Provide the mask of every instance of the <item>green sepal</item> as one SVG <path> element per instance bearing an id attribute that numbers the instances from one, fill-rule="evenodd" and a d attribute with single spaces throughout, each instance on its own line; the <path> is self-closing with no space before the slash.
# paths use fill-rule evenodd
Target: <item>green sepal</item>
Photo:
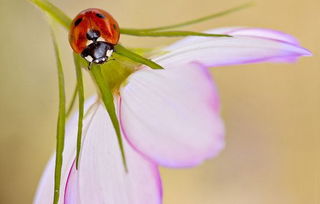
<path id="1" fill-rule="evenodd" d="M 106 83 L 108 83 L 108 87 L 109 87 L 113 94 L 117 94 L 120 89 L 120 88 L 123 83 L 136 69 L 139 65 L 139 64 L 129 59 L 114 52 L 112 56 L 112 59 L 110 60 L 106 63 L 100 65 L 102 74 Z"/>
<path id="2" fill-rule="evenodd" d="M 60 9 L 54 5 L 50 2 L 46 0 L 28 0 L 31 2 L 35 5 L 39 7 L 40 9 L 48 14 L 55 20 L 64 27 L 68 30 L 70 29 L 71 21 L 72 21 L 70 17 L 69 17 Z"/>
<path id="3" fill-rule="evenodd" d="M 124 56 L 130 59 L 135 62 L 143 64 L 153 69 L 162 69 L 164 68 L 160 65 L 154 62 L 153 61 L 146 58 L 135 53 L 119 44 L 116 44 L 114 48 L 116 53 L 120 55 Z"/>
<path id="4" fill-rule="evenodd" d="M 120 150 L 125 171 L 127 172 L 128 170 L 127 165 L 124 148 L 121 134 L 120 125 L 118 120 L 114 103 L 114 98 L 110 88 L 108 87 L 108 83 L 106 83 L 103 77 L 100 66 L 93 64 L 90 72 L 98 87 L 101 95 L 102 100 L 109 115 L 114 128 L 116 133 Z"/>
<path id="5" fill-rule="evenodd" d="M 69 117 L 74 106 L 77 95 L 78 95 L 77 84 L 76 84 L 74 89 L 73 92 L 70 103 L 69 103 L 66 113 L 66 118 L 67 118 Z"/>
<path id="6" fill-rule="evenodd" d="M 55 165 L 54 186 L 54 197 L 53 204 L 57 204 L 59 202 L 60 186 L 61 178 L 61 174 L 63 159 L 64 142 L 65 134 L 66 109 L 65 104 L 66 102 L 64 81 L 64 77 L 62 65 L 60 57 L 60 54 L 56 38 L 53 29 L 53 25 L 49 24 L 51 25 L 51 31 L 56 59 L 58 75 L 59 93 L 59 103 L 58 120 L 57 124 L 56 143 L 56 156 Z"/>
<path id="7" fill-rule="evenodd" d="M 136 36 L 141 36 L 146 37 L 144 36 L 155 37 L 171 37 L 190 36 L 196 36 L 213 37 L 232 37 L 232 36 L 224 34 L 214 34 L 197 32 L 189 31 L 162 31 L 158 32 L 140 31 L 127 29 L 123 29 L 122 34 L 124 34 Z"/>
<path id="8" fill-rule="evenodd" d="M 248 3 L 243 4 L 236 7 L 231 8 L 217 13 L 210 14 L 210 15 L 199 18 L 192 20 L 176 24 L 166 26 L 151 28 L 142 29 L 126 28 L 122 28 L 121 27 L 120 32 L 124 34 L 142 32 L 151 32 L 163 30 L 167 30 L 176 28 L 190 25 L 195 24 L 209 20 L 227 15 L 235 12 L 252 6 L 253 4 L 252 2 L 248 2 Z"/>
<path id="9" fill-rule="evenodd" d="M 76 161 L 76 169 L 78 169 L 79 163 L 80 150 L 81 150 L 83 124 L 84 108 L 84 93 L 83 80 L 82 71 L 80 63 L 80 56 L 74 53 L 73 55 L 74 57 L 74 61 L 75 65 L 77 82 L 78 98 L 79 111 L 78 118 L 78 123 L 77 142 Z"/>

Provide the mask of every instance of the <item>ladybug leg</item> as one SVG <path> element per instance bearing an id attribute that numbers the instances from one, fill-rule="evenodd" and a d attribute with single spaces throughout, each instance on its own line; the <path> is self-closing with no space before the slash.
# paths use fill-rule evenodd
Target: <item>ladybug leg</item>
<path id="1" fill-rule="evenodd" d="M 89 62 L 88 65 L 87 69 L 90 71 L 91 70 L 92 62 Z"/>

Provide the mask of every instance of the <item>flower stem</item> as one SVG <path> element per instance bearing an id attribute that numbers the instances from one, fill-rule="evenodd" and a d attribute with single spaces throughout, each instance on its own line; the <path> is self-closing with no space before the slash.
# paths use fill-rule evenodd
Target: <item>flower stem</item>
<path id="1" fill-rule="evenodd" d="M 252 6 L 254 4 L 251 2 L 249 2 L 223 11 L 199 18 L 192 20 L 176 24 L 166 26 L 151 28 L 143 29 L 121 28 L 120 31 L 123 35 L 124 34 L 139 36 L 162 36 L 166 37 L 175 36 L 181 36 L 192 35 L 201 36 L 206 35 L 202 33 L 192 32 L 188 32 L 188 34 L 184 31 L 170 31 L 173 33 L 163 32 L 158 32 L 158 31 L 171 29 L 199 23 L 205 21 L 216 18 L 221 17 Z M 70 29 L 70 25 L 72 20 L 60 9 L 48 1 L 46 0 L 28 0 L 30 1 L 55 19 L 59 23 L 68 30 Z M 219 35 L 215 35 L 215 37 L 222 37 Z M 215 34 L 210 34 L 213 35 Z"/>
<path id="2" fill-rule="evenodd" d="M 124 56 L 134 61 L 145 65 L 148 66 L 153 69 L 162 69 L 164 68 L 160 65 L 154 62 L 153 61 L 143 57 L 133 52 L 119 44 L 118 43 L 115 47 L 115 52 L 120 55 L 123 56 Z"/>
<path id="3" fill-rule="evenodd" d="M 52 203 L 57 204 L 59 200 L 60 186 L 61 176 L 61 172 L 63 160 L 64 141 L 65 133 L 65 121 L 66 117 L 65 110 L 65 94 L 64 77 L 62 65 L 60 57 L 60 54 L 53 28 L 51 28 L 52 37 L 53 41 L 54 49 L 56 58 L 58 75 L 59 93 L 59 110 L 58 114 L 57 131 L 56 137 L 57 141 L 56 146 L 56 155 L 55 166 L 54 187 L 54 199 Z"/>
<path id="4" fill-rule="evenodd" d="M 197 32 L 189 31 L 163 31 L 157 32 L 143 31 L 139 31 L 127 29 L 123 29 L 122 32 L 124 34 L 136 36 L 140 36 L 159 37 L 171 37 L 190 36 L 196 36 L 215 37 L 232 37 L 232 36 L 224 34 L 213 34 Z"/>
<path id="5" fill-rule="evenodd" d="M 76 161 L 76 169 L 78 169 L 79 163 L 79 159 L 81 147 L 82 139 L 83 120 L 84 112 L 84 94 L 83 79 L 81 67 L 79 57 L 78 55 L 74 53 L 74 60 L 76 71 L 77 81 L 78 99 L 79 110 L 78 119 L 78 125 L 77 142 Z"/>
<path id="6" fill-rule="evenodd" d="M 50 15 L 53 19 L 63 26 L 68 30 L 70 29 L 71 22 L 72 20 L 60 9 L 54 5 L 50 2 L 46 0 L 28 0 L 30 1 L 37 6 L 43 11 Z"/>
<path id="7" fill-rule="evenodd" d="M 99 89 L 106 109 L 109 115 L 114 128 L 116 133 L 120 150 L 125 171 L 128 172 L 127 164 L 123 144 L 120 128 L 119 121 L 117 117 L 117 116 L 114 103 L 114 99 L 111 91 L 108 85 L 108 83 L 106 83 L 104 79 L 101 71 L 101 67 L 98 65 L 93 65 L 91 70 L 90 72 L 97 85 Z"/>
<path id="8" fill-rule="evenodd" d="M 123 28 L 121 29 L 121 33 L 127 34 L 127 32 L 133 33 L 134 32 L 150 32 L 154 31 L 167 30 L 171 29 L 185 26 L 195 24 L 212 19 L 224 16 L 235 12 L 252 6 L 253 4 L 252 2 L 248 2 L 248 3 L 243 4 L 236 7 L 231 8 L 217 13 L 210 14 L 210 15 L 199 18 L 192 20 L 176 24 L 165 26 L 152 28 L 142 29 L 137 29 Z"/>
<path id="9" fill-rule="evenodd" d="M 78 92 L 77 83 L 75 87 L 76 88 L 74 88 L 72 97 L 69 105 L 66 112 L 66 118 L 67 118 L 69 117 L 74 106 L 75 102 Z"/>

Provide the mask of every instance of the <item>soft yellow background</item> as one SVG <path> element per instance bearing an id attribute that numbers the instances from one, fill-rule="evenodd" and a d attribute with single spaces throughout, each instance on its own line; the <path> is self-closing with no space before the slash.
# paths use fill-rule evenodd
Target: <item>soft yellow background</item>
<path id="1" fill-rule="evenodd" d="M 218 158 L 213 159 L 198 167 L 191 169 L 162 169 L 164 188 L 164 204 L 171 204 L 314 204 L 320 203 L 320 68 L 319 57 L 320 39 L 320 0 L 257 0 L 255 7 L 228 16 L 190 27 L 188 29 L 201 30 L 222 26 L 250 26 L 272 28 L 284 31 L 297 37 L 303 45 L 314 53 L 314 57 L 301 59 L 295 64 L 266 64 L 237 66 L 211 69 L 220 93 L 223 109 L 222 113 L 227 129 L 226 140 L 227 146 Z M 54 57 L 48 26 L 39 10 L 23 0 L 0 0 L 0 23 L 1 27 L 0 38 L 0 95 L 0 204 L 31 203 L 39 179 L 47 160 L 54 149 L 57 108 L 57 81 Z M 123 27 L 147 27 L 164 25 L 187 20 L 232 7 L 245 2 L 237 0 L 109 0 L 55 0 L 54 2 L 71 16 L 88 7 L 99 7 L 110 11 Z M 74 71 L 71 60 L 71 51 L 66 40 L 68 34 L 61 29 L 59 36 L 66 73 L 66 81 L 69 97 L 74 83 Z M 175 40 L 162 38 L 157 39 L 130 37 L 121 37 L 124 45 L 143 47 L 151 47 L 164 45 Z M 94 93 L 91 85 L 87 93 Z"/>

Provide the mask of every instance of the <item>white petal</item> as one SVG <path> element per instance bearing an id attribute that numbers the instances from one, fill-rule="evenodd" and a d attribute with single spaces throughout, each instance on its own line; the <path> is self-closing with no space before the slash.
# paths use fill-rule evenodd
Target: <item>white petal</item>
<path id="1" fill-rule="evenodd" d="M 219 116 L 219 103 L 217 93 L 215 87 L 212 82 L 210 75 L 205 68 L 201 68 L 191 65 L 182 65 L 178 68 L 170 67 L 164 70 L 153 70 L 147 69 L 136 72 L 129 77 L 127 85 L 121 89 L 120 119 L 123 129 L 128 140 L 132 146 L 152 160 L 163 166 L 174 167 L 181 167 L 192 166 L 200 163 L 204 160 L 217 154 L 224 147 L 223 138 L 223 124 Z"/>
<path id="2" fill-rule="evenodd" d="M 73 204 L 75 199 L 84 204 L 101 204 L 105 203 L 110 204 L 158 204 L 162 202 L 162 194 L 161 183 L 157 166 L 143 158 L 140 154 L 136 152 L 124 141 L 124 144 L 129 173 L 126 173 L 121 159 L 121 155 L 114 129 L 104 106 L 100 105 L 93 119 L 83 142 L 83 146 L 80 160 L 79 169 L 77 172 L 74 165 L 71 171 L 67 186 L 65 204 Z"/>
<path id="3" fill-rule="evenodd" d="M 146 68 L 142 71 L 137 72 L 130 76 L 125 86 L 121 91 L 122 100 L 120 116 L 123 128 L 131 145 L 139 151 L 159 164 L 172 167 L 191 166 L 199 163 L 205 159 L 217 154 L 223 145 L 223 126 L 219 116 L 218 110 L 214 105 L 208 106 L 208 97 L 212 104 L 218 104 L 217 94 L 212 85 L 209 74 L 204 74 L 204 68 L 218 66 L 263 62 L 291 62 L 304 55 L 310 55 L 309 51 L 299 46 L 295 38 L 289 35 L 276 31 L 264 29 L 237 27 L 239 28 L 222 28 L 208 31 L 212 33 L 230 34 L 234 37 L 188 37 L 181 40 L 164 49 L 164 55 L 152 59 L 163 66 L 165 70 L 152 71 Z M 197 69 L 202 69 L 198 72 L 193 69 L 197 65 Z"/>
<path id="4" fill-rule="evenodd" d="M 75 159 L 77 126 L 77 114 L 69 121 L 66 133 L 65 149 L 60 192 L 60 204 L 100 204 L 104 203 L 113 204 L 142 204 L 144 203 L 157 204 L 161 203 L 162 195 L 161 182 L 157 166 L 146 160 L 125 143 L 125 147 L 129 171 L 128 175 L 124 171 L 122 163 L 116 137 L 108 115 L 102 105 L 96 105 L 95 108 L 91 108 L 91 114 L 87 115 L 84 122 L 84 128 L 82 149 L 79 170 L 75 170 Z M 54 157 L 49 162 L 49 163 L 40 182 L 34 203 L 37 204 L 43 204 L 52 203 L 53 193 Z"/>

